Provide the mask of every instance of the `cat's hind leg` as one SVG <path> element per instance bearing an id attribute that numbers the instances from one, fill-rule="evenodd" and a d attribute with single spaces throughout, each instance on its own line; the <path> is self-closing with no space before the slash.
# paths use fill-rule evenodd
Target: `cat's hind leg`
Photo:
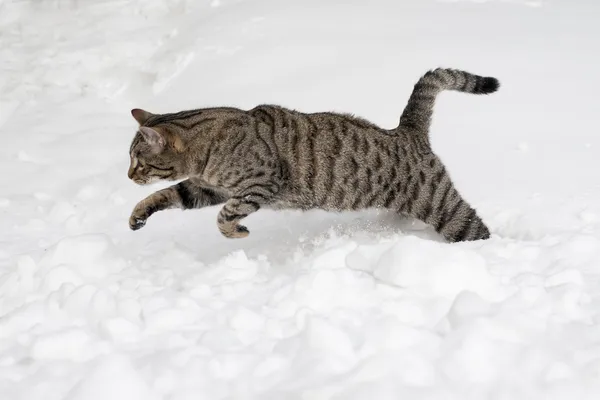
<path id="1" fill-rule="evenodd" d="M 449 242 L 469 241 L 487 239 L 491 236 L 489 230 L 477 213 L 462 197 L 456 189 L 445 169 L 439 160 L 431 161 L 431 168 L 423 169 L 414 174 L 403 189 L 404 197 L 399 212 L 416 218 L 430 225 Z"/>
<path id="2" fill-rule="evenodd" d="M 430 218 L 430 223 L 447 241 L 452 242 L 482 240 L 490 238 L 490 231 L 474 209 L 453 189 L 457 193 L 454 199 L 447 202 L 437 215 L 436 218 Z"/>

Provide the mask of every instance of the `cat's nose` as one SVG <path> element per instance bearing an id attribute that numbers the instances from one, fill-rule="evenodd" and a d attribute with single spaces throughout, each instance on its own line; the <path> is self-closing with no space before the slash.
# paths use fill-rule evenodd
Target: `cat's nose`
<path id="1" fill-rule="evenodd" d="M 130 167 L 128 171 L 128 175 L 129 179 L 132 179 L 134 174 L 134 169 Z"/>

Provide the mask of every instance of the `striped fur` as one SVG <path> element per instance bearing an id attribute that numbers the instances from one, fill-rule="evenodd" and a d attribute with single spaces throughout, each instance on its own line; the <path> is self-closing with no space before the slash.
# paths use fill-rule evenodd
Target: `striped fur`
<path id="1" fill-rule="evenodd" d="M 412 131 L 414 135 L 419 135 L 429 146 L 428 136 L 435 100 L 438 94 L 444 90 L 450 90 L 475 94 L 489 94 L 498 90 L 499 86 L 499 82 L 496 78 L 488 77 L 483 77 L 459 70 L 451 69 L 441 69 L 439 68 L 428 72 L 417 82 L 410 97 L 407 105 L 400 119 L 400 128 L 408 131 Z"/>
<path id="2" fill-rule="evenodd" d="M 231 238 L 246 237 L 249 232 L 239 221 L 262 208 L 321 209 L 335 211 L 384 208 L 417 218 L 431 225 L 450 242 L 490 238 L 489 231 L 476 212 L 458 193 L 441 161 L 430 149 L 428 134 L 435 97 L 441 90 L 454 90 L 478 94 L 490 93 L 498 89 L 498 81 L 455 70 L 438 69 L 427 73 L 418 81 L 396 128 L 385 130 L 368 121 L 349 115 L 328 112 L 308 114 L 272 105 L 262 105 L 246 111 L 234 108 L 209 108 L 157 115 L 138 109 L 131 112 L 141 126 L 130 147 L 131 164 L 128 176 L 137 183 L 143 184 L 158 180 L 186 180 L 151 195 L 136 206 L 130 219 L 131 229 L 140 229 L 154 212 L 170 208 L 191 209 L 223 204 L 216 221 L 222 234 Z"/>

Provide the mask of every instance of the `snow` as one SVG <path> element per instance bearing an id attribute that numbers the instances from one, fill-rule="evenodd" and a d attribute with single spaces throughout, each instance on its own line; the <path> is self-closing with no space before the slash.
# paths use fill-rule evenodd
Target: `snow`
<path id="1" fill-rule="evenodd" d="M 0 348 L 0 391 L 3 399 L 30 400 L 352 399 L 597 399 L 600 395 L 600 184 L 597 94 L 600 90 L 598 5 L 591 1 L 357 1 L 196 0 L 0 1 Z M 126 178 L 129 145 L 136 126 L 128 110 L 138 107 L 161 113 L 221 104 L 249 108 L 261 103 L 277 103 L 305 111 L 335 110 L 355 113 L 386 127 L 394 126 L 418 76 L 439 65 L 500 78 L 501 91 L 485 98 L 444 92 L 438 100 L 430 139 L 464 196 L 475 206 L 493 232 L 491 240 L 447 245 L 428 226 L 384 212 L 336 213 L 261 210 L 247 219 L 251 235 L 239 241 L 222 238 L 215 224 L 218 206 L 191 212 L 167 211 L 156 214 L 140 232 L 128 229 L 129 214 L 138 201 L 163 184 L 140 188 Z"/>

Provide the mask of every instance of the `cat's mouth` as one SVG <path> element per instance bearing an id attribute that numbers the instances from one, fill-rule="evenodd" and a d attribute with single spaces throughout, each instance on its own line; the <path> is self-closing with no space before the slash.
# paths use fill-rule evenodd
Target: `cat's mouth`
<path id="1" fill-rule="evenodd" d="M 153 178 L 148 179 L 140 178 L 132 178 L 132 181 L 137 184 L 140 185 L 147 185 L 152 183 L 158 179 L 151 179 Z"/>

